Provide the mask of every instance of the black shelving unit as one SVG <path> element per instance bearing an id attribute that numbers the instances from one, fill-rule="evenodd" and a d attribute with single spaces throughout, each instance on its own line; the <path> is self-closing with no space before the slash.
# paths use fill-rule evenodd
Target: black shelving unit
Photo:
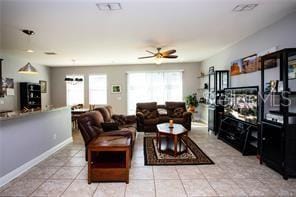
<path id="1" fill-rule="evenodd" d="M 208 113 L 208 130 L 214 131 L 215 136 L 218 132 L 219 127 L 220 123 L 220 120 L 223 115 L 223 108 L 220 102 L 220 99 L 223 93 L 224 89 L 229 87 L 229 71 L 227 70 L 219 70 L 209 73 L 209 94 L 208 98 L 209 102 Z"/>
<path id="2" fill-rule="evenodd" d="M 264 97 L 261 101 L 261 124 L 260 141 L 261 145 L 260 156 L 260 164 L 264 163 L 281 174 L 285 180 L 291 177 L 296 177 L 296 99 L 296 75 L 294 69 L 296 66 L 296 48 L 291 48 L 289 49 L 285 49 L 263 56 L 261 60 L 261 92 Z"/>
<path id="3" fill-rule="evenodd" d="M 20 85 L 20 108 L 23 112 L 23 110 L 34 109 L 41 109 L 41 92 L 40 85 L 39 83 L 35 83 L 21 82 Z"/>
<path id="4" fill-rule="evenodd" d="M 0 58 L 0 97 L 3 97 L 4 95 L 2 88 L 2 63 L 3 59 Z"/>

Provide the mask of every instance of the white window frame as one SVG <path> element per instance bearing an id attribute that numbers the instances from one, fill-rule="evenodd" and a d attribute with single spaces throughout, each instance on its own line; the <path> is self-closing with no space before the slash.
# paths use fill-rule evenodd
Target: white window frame
<path id="1" fill-rule="evenodd" d="M 107 103 L 108 91 L 108 87 L 107 89 L 108 85 L 107 74 L 92 74 L 88 76 L 89 84 L 88 88 L 89 98 L 89 104 L 92 105 L 106 105 Z M 92 101 L 91 95 L 92 93 L 91 81 L 91 77 L 95 77 L 93 76 L 98 76 L 103 77 L 101 76 L 105 77 L 105 85 L 104 85 L 105 87 L 103 88 L 105 92 L 104 96 L 105 98 L 101 100 L 105 100 L 105 102 L 101 102 L 95 103 L 95 101 Z M 98 92 L 98 89 L 97 90 Z"/>

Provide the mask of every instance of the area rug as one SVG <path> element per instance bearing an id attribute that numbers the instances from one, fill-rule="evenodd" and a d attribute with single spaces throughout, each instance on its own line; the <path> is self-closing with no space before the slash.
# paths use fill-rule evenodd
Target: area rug
<path id="1" fill-rule="evenodd" d="M 189 138 L 188 141 L 188 152 L 185 152 L 181 154 L 176 157 L 163 153 L 160 153 L 157 148 L 157 144 L 156 139 L 155 137 L 144 137 L 144 151 L 145 165 L 205 165 L 214 164 L 214 162 L 197 146 L 193 140 Z"/>

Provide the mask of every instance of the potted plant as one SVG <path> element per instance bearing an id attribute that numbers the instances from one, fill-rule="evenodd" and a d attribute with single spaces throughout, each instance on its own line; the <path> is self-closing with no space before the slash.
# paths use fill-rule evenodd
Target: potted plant
<path id="1" fill-rule="evenodd" d="M 196 95 L 196 93 L 194 93 L 185 97 L 185 101 L 188 108 L 188 111 L 191 112 L 195 112 L 195 108 L 198 107 L 198 101 Z"/>

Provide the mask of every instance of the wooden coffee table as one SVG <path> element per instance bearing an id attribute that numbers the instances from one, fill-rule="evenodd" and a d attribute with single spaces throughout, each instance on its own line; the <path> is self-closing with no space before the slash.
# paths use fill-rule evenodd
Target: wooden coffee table
<path id="1" fill-rule="evenodd" d="M 122 136 L 99 136 L 99 137 L 91 141 L 88 146 L 88 181 L 89 185 L 92 181 L 123 181 L 129 184 L 129 171 L 131 159 L 131 138 Z"/>
<path id="2" fill-rule="evenodd" d="M 174 124 L 174 127 L 172 128 L 169 127 L 169 123 L 163 123 L 161 124 L 157 124 L 157 130 L 158 128 L 157 136 L 157 140 L 158 148 L 159 152 L 161 152 L 172 155 L 175 157 L 185 152 L 188 152 L 188 130 L 184 128 L 181 124 Z M 165 136 L 165 139 L 161 138 Z M 183 136 L 184 140 L 181 139 Z"/>

